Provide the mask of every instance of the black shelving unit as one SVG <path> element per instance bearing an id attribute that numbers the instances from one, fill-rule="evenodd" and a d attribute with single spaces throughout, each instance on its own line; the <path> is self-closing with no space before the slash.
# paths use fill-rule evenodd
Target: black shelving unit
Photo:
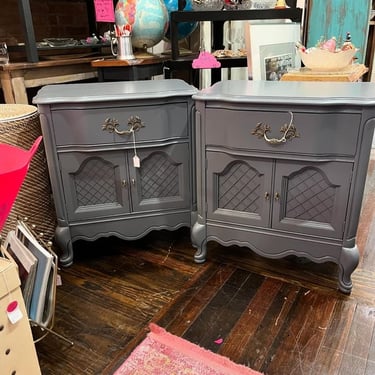
<path id="1" fill-rule="evenodd" d="M 287 1 L 289 8 L 281 9 L 262 9 L 240 10 L 199 11 L 187 11 L 183 10 L 185 6 L 184 0 L 179 0 L 179 4 L 178 11 L 171 12 L 170 19 L 171 51 L 171 59 L 165 62 L 165 78 L 173 78 L 173 73 L 178 70 L 184 70 L 191 69 L 192 60 L 197 57 L 195 55 L 180 57 L 178 38 L 178 24 L 181 22 L 189 22 L 212 21 L 213 36 L 212 41 L 212 49 L 215 50 L 223 49 L 223 29 L 225 21 L 238 20 L 256 20 L 279 19 L 289 19 L 294 22 L 302 22 L 303 9 L 296 7 L 296 0 Z M 221 68 L 226 68 L 247 66 L 246 56 L 241 58 L 228 58 L 218 59 L 221 63 L 221 67 L 211 69 L 211 73 L 212 83 L 219 81 L 221 76 Z M 194 73 L 190 71 L 190 77 L 195 77 Z M 189 83 L 196 84 L 196 78 Z"/>

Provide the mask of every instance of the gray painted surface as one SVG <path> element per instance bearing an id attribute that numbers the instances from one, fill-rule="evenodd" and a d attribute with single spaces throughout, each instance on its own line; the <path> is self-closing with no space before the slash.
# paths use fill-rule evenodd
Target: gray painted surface
<path id="1" fill-rule="evenodd" d="M 192 132 L 193 102 L 191 96 L 198 90 L 179 80 L 145 81 L 52 85 L 43 87 L 34 99 L 39 109 L 44 142 L 58 222 L 55 239 L 62 252 L 60 259 L 61 265 L 70 265 L 73 261 L 73 242 L 79 239 L 94 240 L 100 237 L 115 236 L 129 240 L 138 239 L 153 230 L 167 229 L 173 230 L 183 226 L 190 227 L 195 204 L 194 181 L 191 177 L 193 168 L 192 145 Z M 132 161 L 136 155 L 140 160 L 140 168 Z"/>
<path id="2" fill-rule="evenodd" d="M 349 294 L 352 288 L 351 275 L 359 262 L 359 252 L 355 242 L 375 122 L 375 86 L 367 83 L 349 84 L 333 83 L 246 81 L 223 81 L 194 95 L 196 103 L 197 195 L 197 218 L 192 230 L 192 242 L 198 249 L 194 257 L 197 262 L 205 262 L 207 241 L 213 240 L 227 246 L 234 244 L 247 247 L 264 257 L 279 258 L 291 255 L 307 258 L 318 263 L 332 261 L 339 265 L 339 290 Z"/>

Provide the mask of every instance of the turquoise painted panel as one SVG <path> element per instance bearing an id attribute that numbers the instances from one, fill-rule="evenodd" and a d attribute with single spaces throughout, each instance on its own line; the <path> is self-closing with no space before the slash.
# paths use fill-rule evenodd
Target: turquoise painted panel
<path id="1" fill-rule="evenodd" d="M 356 55 L 359 63 L 364 63 L 368 34 L 368 28 L 371 5 L 371 0 L 309 0 L 309 12 L 307 26 L 306 43 L 307 47 L 313 47 L 321 38 L 328 39 L 335 36 L 338 42 L 342 42 L 345 38 L 347 32 L 351 33 L 353 43 L 359 50 Z"/>

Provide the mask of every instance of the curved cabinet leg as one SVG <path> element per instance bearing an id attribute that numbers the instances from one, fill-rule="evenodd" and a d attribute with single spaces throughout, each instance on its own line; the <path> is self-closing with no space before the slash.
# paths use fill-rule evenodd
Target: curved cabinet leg
<path id="1" fill-rule="evenodd" d="M 73 262 L 73 248 L 70 233 L 69 227 L 64 226 L 60 226 L 58 225 L 55 231 L 55 240 L 57 244 L 57 245 L 62 252 L 62 253 L 59 257 L 59 263 L 63 266 L 70 266 Z"/>
<path id="2" fill-rule="evenodd" d="M 196 263 L 201 263 L 205 262 L 206 258 L 207 251 L 206 240 L 206 226 L 203 224 L 198 223 L 200 222 L 196 222 L 193 226 L 193 227 L 191 231 L 191 237 L 192 245 L 197 248 L 197 250 L 194 256 L 194 259 Z"/>
<path id="3" fill-rule="evenodd" d="M 339 288 L 343 293 L 350 294 L 352 287 L 352 283 L 351 276 L 354 271 L 358 265 L 359 261 L 359 251 L 356 245 L 352 248 L 343 247 L 342 250 L 339 262 Z"/>

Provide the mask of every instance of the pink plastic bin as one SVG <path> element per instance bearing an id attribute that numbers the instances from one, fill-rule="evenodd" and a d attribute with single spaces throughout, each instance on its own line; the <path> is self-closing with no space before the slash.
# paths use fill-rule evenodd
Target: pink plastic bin
<path id="1" fill-rule="evenodd" d="M 20 188 L 25 178 L 30 165 L 30 162 L 39 145 L 42 140 L 42 136 L 39 136 L 35 141 L 30 150 L 25 150 L 18 147 L 6 144 L 0 144 L 0 231 L 1 231 L 19 191 Z"/>

